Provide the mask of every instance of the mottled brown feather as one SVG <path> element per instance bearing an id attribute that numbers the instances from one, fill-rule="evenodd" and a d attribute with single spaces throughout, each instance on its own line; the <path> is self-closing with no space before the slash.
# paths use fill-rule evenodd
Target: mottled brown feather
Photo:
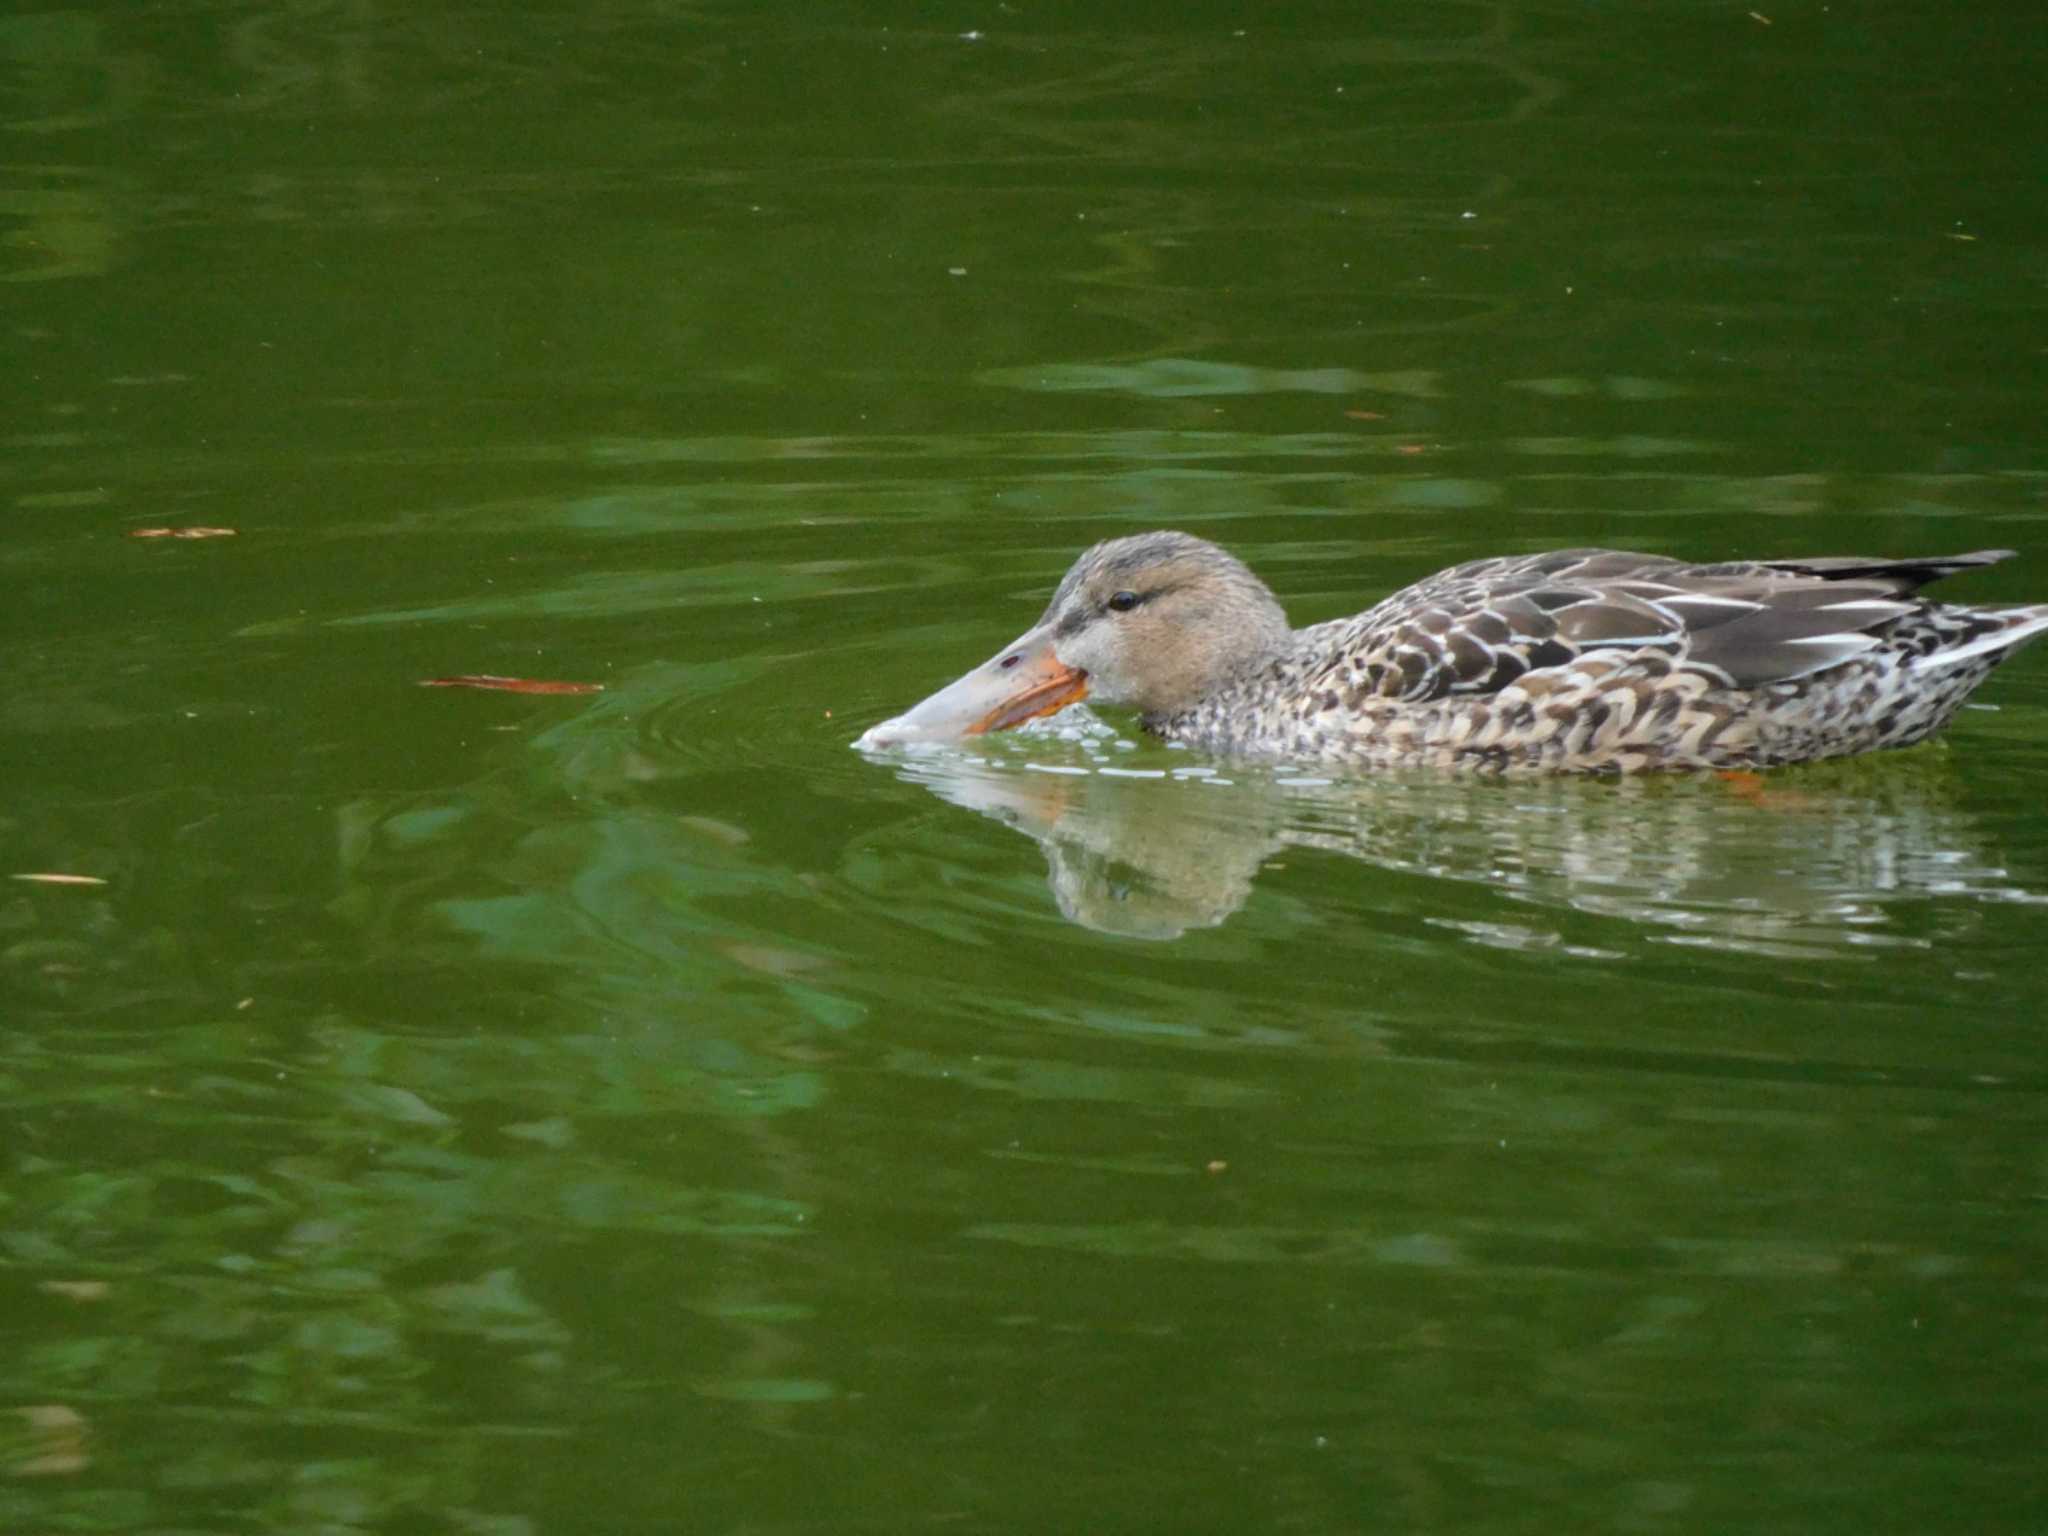
<path id="1" fill-rule="evenodd" d="M 1914 595 L 1931 580 L 2005 560 L 2010 550 L 1896 560 L 1851 556 L 1693 564 L 1655 555 L 1585 548 L 1474 561 L 1431 575 L 1355 616 L 1292 631 L 1271 591 L 1233 555 L 1187 533 L 1160 532 L 1106 542 L 1084 553 L 1064 577 L 1034 634 L 1052 635 L 1060 664 L 1087 678 L 1091 698 L 1136 708 L 1157 735 L 1227 754 L 1300 759 L 1365 768 L 1410 765 L 1497 771 L 1631 771 L 1660 768 L 1751 767 L 1907 745 L 1936 732 L 2000 660 L 2048 629 L 2048 605 L 1983 610 L 1928 602 Z"/>

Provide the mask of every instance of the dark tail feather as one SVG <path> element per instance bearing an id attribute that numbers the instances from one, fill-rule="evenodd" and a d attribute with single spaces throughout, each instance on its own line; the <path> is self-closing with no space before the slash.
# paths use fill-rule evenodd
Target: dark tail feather
<path id="1" fill-rule="evenodd" d="M 1776 569 L 1828 579 L 1869 579 L 1885 583 L 1900 595 L 1907 595 L 1932 582 L 1963 571 L 1989 566 L 2013 557 L 2015 550 L 1991 549 L 1953 555 L 1895 560 L 1860 557 L 1825 557 L 1760 562 Z"/>

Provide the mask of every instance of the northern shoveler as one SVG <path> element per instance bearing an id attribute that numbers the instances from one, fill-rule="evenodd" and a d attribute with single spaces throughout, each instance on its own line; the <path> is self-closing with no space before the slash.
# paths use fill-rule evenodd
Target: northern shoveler
<path id="1" fill-rule="evenodd" d="M 1986 609 L 1931 603 L 1915 595 L 1932 580 L 2009 558 L 2005 549 L 1905 560 L 1840 557 L 1693 564 L 1660 556 L 1592 549 L 1478 560 L 1437 573 L 1354 616 L 1294 630 L 1268 586 L 1222 547 L 1182 532 L 1160 531 L 1103 542 L 1070 567 L 1039 622 L 982 666 L 859 739 L 864 748 L 1001 731 L 1084 698 L 1138 710 L 1144 728 L 1163 738 L 1224 754 L 1367 768 L 1418 766 L 1512 770 L 1629 772 L 1665 768 L 1751 768 L 1908 745 L 1935 733 L 2000 660 L 2048 628 L 2048 605 Z"/>

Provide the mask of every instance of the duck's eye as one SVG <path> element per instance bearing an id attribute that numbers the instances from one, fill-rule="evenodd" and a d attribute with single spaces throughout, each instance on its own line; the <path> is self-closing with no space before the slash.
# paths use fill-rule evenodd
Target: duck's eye
<path id="1" fill-rule="evenodd" d="M 1129 590 L 1122 590 L 1113 594 L 1107 601 L 1108 608 L 1117 612 L 1129 612 L 1138 606 L 1141 601 L 1139 594 Z"/>

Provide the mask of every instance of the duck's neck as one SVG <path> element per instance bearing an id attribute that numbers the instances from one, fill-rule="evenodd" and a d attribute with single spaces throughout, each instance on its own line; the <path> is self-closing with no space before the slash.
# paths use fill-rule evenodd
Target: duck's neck
<path id="1" fill-rule="evenodd" d="M 1219 750 L 1252 749 L 1266 738 L 1304 671 L 1304 638 L 1310 631 L 1290 629 L 1276 603 L 1273 607 L 1275 622 L 1248 636 L 1241 631 L 1228 659 L 1216 669 L 1211 685 L 1190 702 L 1178 708 L 1147 712 L 1140 718 L 1144 729 L 1167 740 L 1182 741 Z"/>
<path id="2" fill-rule="evenodd" d="M 1211 685 L 1205 697 L 1240 688 L 1266 674 L 1275 664 L 1295 653 L 1298 632 L 1290 626 L 1284 610 L 1270 591 L 1261 584 L 1254 589 L 1235 593 L 1216 631 L 1228 637 L 1227 644 L 1218 646 Z"/>

